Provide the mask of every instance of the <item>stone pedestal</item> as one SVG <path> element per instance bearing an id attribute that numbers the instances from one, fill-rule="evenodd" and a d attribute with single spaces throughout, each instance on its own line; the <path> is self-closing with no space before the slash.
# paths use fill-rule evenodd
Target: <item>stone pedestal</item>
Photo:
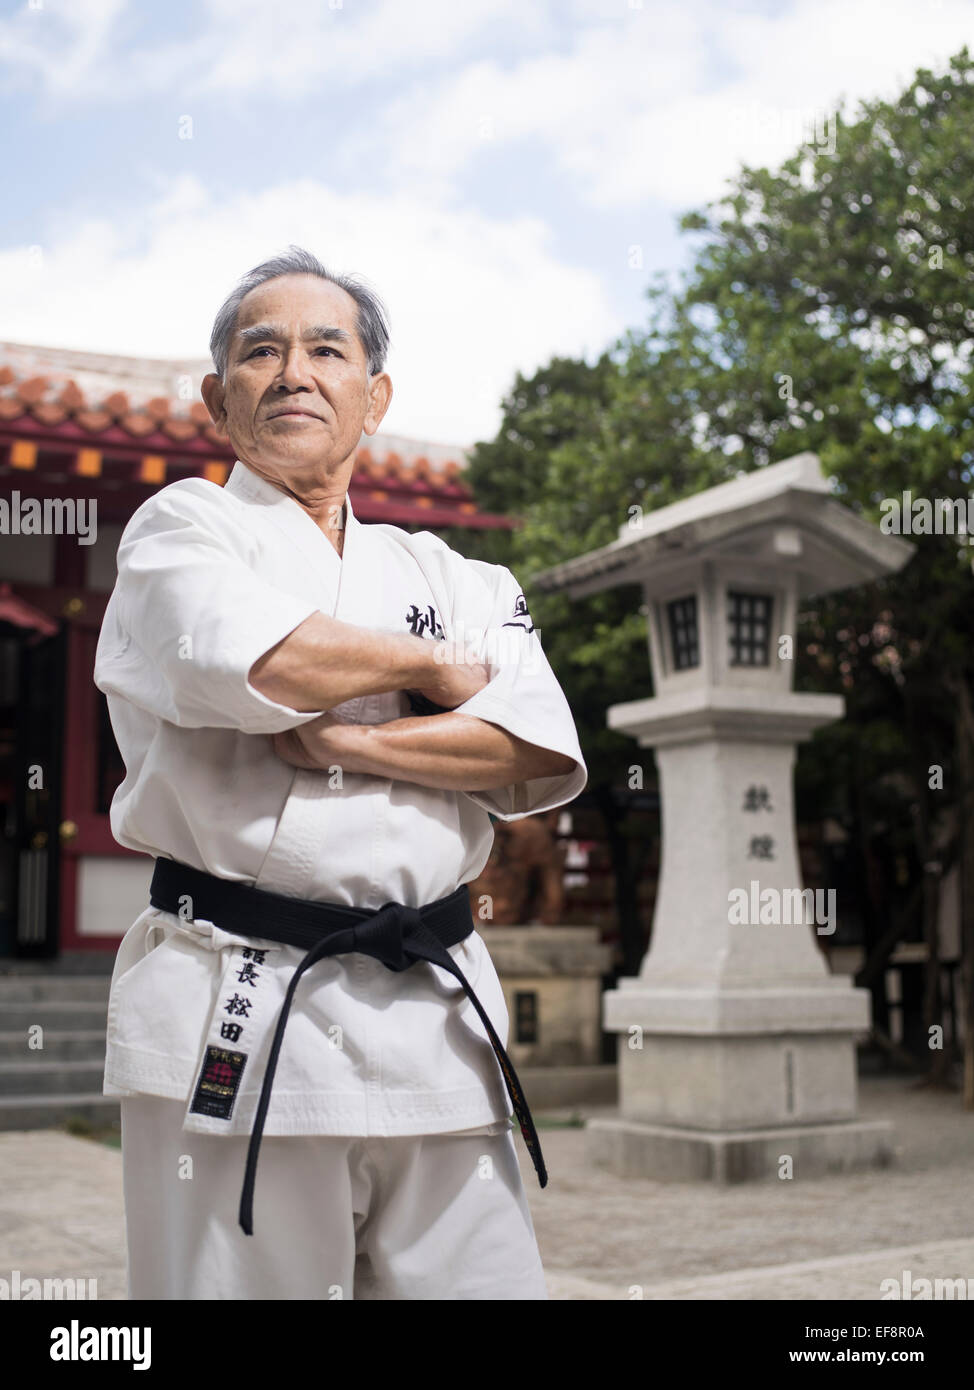
<path id="1" fill-rule="evenodd" d="M 708 1181 L 727 1184 L 764 1179 L 816 1178 L 847 1171 L 886 1166 L 893 1162 L 892 1125 L 884 1121 L 777 1127 L 768 1130 L 700 1132 L 611 1118 L 590 1119 L 585 1129 L 588 1161 L 625 1178 L 652 1178 L 658 1181 Z"/>
<path id="2" fill-rule="evenodd" d="M 601 1031 L 602 978 L 611 969 L 611 947 L 601 944 L 597 927 L 561 927 L 553 926 L 491 927 L 480 928 L 504 990 L 510 1021 L 507 1049 L 534 1109 L 548 1109 L 587 1103 L 613 1104 L 616 1096 L 615 1068 L 601 1062 Z"/>
<path id="3" fill-rule="evenodd" d="M 788 1169 L 796 1177 L 888 1163 L 893 1156 L 893 1131 L 888 1123 L 857 1120 L 855 1040 L 869 1028 L 869 994 L 830 974 L 814 936 L 834 931 L 823 902 L 793 891 L 801 882 L 792 811 L 792 777 L 796 741 L 843 710 L 839 697 L 779 694 L 758 710 L 746 692 L 728 692 L 672 710 L 662 700 L 639 701 L 610 711 L 611 724 L 656 745 L 664 819 L 664 849 L 652 943 L 638 978 L 624 978 L 604 999 L 604 1026 L 619 1035 L 620 1118 L 590 1120 L 587 1143 L 591 1160 L 628 1176 L 732 1182 L 779 1175 Z"/>
<path id="4" fill-rule="evenodd" d="M 597 927 L 526 926 L 522 927 L 487 927 L 481 930 L 503 987 L 510 1018 L 508 1051 L 515 1066 L 591 1065 L 601 1061 L 601 1020 L 602 978 L 611 968 L 611 947 L 601 944 Z"/>

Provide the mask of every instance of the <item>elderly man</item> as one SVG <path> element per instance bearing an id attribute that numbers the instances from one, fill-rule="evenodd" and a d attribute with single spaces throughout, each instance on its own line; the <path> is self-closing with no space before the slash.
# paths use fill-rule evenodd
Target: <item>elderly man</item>
<path id="1" fill-rule="evenodd" d="M 210 344 L 216 370 L 201 387 L 213 421 L 229 435 L 237 460 L 225 487 L 191 478 L 168 485 L 139 508 L 126 527 L 96 657 L 95 682 L 105 693 L 127 774 L 112 803 L 112 829 L 120 844 L 156 857 L 149 905 L 121 942 L 110 993 L 105 1093 L 120 1096 L 130 1297 L 173 1299 L 545 1299 L 546 1288 L 513 1140 L 512 1105 L 543 1187 L 546 1174 L 529 1109 L 505 1050 L 508 1015 L 497 975 L 474 922 L 466 884 L 482 870 L 492 842 L 491 816 L 510 820 L 571 801 L 587 779 L 570 711 L 541 647 L 517 581 L 507 568 L 466 559 L 431 533 L 357 521 L 347 491 L 361 437 L 376 432 L 391 400 L 385 309 L 361 280 L 334 275 L 295 246 L 247 274 L 219 311 Z"/>

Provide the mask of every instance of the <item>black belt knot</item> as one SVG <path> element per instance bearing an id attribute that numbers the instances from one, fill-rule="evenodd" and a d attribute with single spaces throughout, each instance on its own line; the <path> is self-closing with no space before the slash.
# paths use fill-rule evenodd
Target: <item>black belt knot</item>
<path id="1" fill-rule="evenodd" d="M 248 1151 L 239 1217 L 244 1233 L 253 1235 L 253 1200 L 258 1154 L 286 1023 L 300 977 L 319 960 L 339 954 L 360 953 L 376 959 L 396 974 L 422 961 L 440 966 L 456 978 L 479 1015 L 497 1058 L 519 1125 L 542 1188 L 547 1184 L 547 1174 L 534 1122 L 515 1070 L 485 1009 L 447 948 L 465 939 L 474 930 L 466 884 L 445 897 L 418 909 L 390 901 L 374 912 L 335 904 L 296 899 L 214 876 L 173 860 L 157 858 L 149 893 L 151 905 L 178 916 L 187 916 L 183 908 L 190 903 L 190 917 L 210 921 L 223 930 L 258 940 L 271 940 L 307 950 L 289 982 L 270 1049 Z"/>
<path id="2" fill-rule="evenodd" d="M 372 916 L 352 929 L 349 950 L 369 955 L 379 960 L 391 971 L 398 973 L 411 967 L 416 961 L 426 958 L 430 947 L 443 949 L 435 936 L 425 925 L 419 910 L 397 903 L 387 903 Z"/>

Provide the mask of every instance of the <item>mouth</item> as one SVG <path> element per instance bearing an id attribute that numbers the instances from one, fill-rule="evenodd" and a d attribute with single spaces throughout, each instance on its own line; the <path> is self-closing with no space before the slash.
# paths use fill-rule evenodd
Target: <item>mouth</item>
<path id="1" fill-rule="evenodd" d="M 301 418 L 320 419 L 322 418 L 313 412 L 297 409 L 290 409 L 273 413 L 268 417 L 269 419 L 284 418 Z"/>

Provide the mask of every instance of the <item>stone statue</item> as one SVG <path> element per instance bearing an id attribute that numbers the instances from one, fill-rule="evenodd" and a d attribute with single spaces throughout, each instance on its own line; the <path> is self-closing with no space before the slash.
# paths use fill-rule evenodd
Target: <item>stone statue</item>
<path id="1" fill-rule="evenodd" d="M 495 839 L 488 861 L 479 877 L 469 883 L 471 904 L 478 926 L 503 925 L 556 925 L 562 921 L 564 901 L 563 877 L 566 846 L 556 836 L 558 813 L 556 809 L 512 822 L 494 821 Z M 481 898 L 490 897 L 489 915 L 481 916 Z"/>

